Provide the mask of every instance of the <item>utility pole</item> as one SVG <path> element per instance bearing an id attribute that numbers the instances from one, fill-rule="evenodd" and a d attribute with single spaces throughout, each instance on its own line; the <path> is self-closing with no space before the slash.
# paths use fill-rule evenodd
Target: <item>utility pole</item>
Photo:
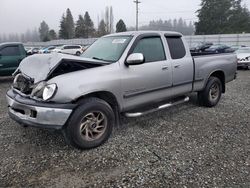
<path id="1" fill-rule="evenodd" d="M 138 0 L 135 0 L 134 3 L 136 3 L 136 31 L 138 31 L 138 20 L 139 8 L 139 4 L 142 3 Z"/>

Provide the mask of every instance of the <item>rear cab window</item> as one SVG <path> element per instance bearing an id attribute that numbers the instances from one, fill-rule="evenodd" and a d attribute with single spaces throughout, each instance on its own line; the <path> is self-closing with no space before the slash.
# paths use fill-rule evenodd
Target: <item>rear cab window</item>
<path id="1" fill-rule="evenodd" d="M 185 57 L 186 55 L 186 49 L 183 42 L 182 38 L 178 36 L 166 36 L 167 43 L 169 47 L 170 54 L 172 59 L 181 59 Z"/>
<path id="2" fill-rule="evenodd" d="M 160 36 L 156 36 L 152 37 L 146 37 L 139 40 L 134 49 L 132 53 L 141 53 L 144 55 L 146 64 L 147 63 L 150 62 L 154 62 L 166 60 L 166 57 L 164 47 Z"/>

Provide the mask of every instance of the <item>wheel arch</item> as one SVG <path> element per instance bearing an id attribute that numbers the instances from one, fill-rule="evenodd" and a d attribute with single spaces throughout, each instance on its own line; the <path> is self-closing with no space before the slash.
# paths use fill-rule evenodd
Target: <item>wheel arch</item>
<path id="1" fill-rule="evenodd" d="M 225 77 L 225 73 L 221 70 L 217 70 L 211 73 L 210 74 L 207 79 L 206 83 L 207 83 L 209 78 L 211 77 L 215 77 L 219 79 L 221 81 L 222 85 L 222 93 L 225 93 L 226 89 Z"/>
<path id="2" fill-rule="evenodd" d="M 91 98 L 92 97 L 101 99 L 108 103 L 110 105 L 114 112 L 116 120 L 116 124 L 119 125 L 120 123 L 120 117 L 121 107 L 116 97 L 113 93 L 106 91 L 97 91 L 79 97 L 72 102 L 79 105 L 77 106 L 81 105 L 81 101 L 87 98 Z"/>

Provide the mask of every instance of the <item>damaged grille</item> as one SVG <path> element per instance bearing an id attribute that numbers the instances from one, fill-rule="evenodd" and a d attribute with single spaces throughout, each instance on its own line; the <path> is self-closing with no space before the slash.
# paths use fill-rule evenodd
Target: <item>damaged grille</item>
<path id="1" fill-rule="evenodd" d="M 21 74 L 18 74 L 15 78 L 14 80 L 13 87 L 23 93 L 27 95 L 30 94 L 31 94 L 33 87 L 32 89 L 33 81 L 31 79 Z"/>

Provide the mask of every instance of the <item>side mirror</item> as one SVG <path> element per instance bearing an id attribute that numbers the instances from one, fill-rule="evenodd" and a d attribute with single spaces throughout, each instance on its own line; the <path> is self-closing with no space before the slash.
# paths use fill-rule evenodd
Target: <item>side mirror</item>
<path id="1" fill-rule="evenodd" d="M 125 64 L 128 66 L 135 65 L 139 65 L 144 63 L 145 61 L 144 55 L 141 53 L 132 53 L 134 54 L 130 54 L 127 59 Z"/>

